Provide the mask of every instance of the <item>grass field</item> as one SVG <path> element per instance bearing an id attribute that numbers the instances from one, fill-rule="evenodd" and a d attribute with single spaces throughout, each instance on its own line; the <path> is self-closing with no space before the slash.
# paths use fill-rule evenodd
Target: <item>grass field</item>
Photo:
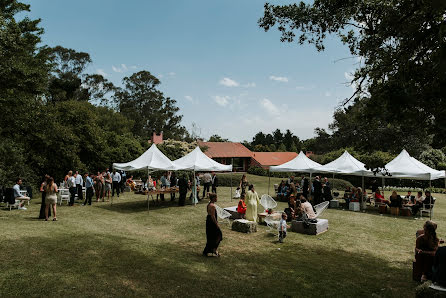
<path id="1" fill-rule="evenodd" d="M 148 213 L 145 196 L 126 193 L 112 206 L 108 203 L 95 203 L 91 206 L 58 206 L 58 222 L 37 221 L 41 198 L 35 198 L 26 211 L 0 209 L 0 222 L 2 259 L 0 263 L 0 296 L 229 296 L 356 297 L 360 296 L 393 297 L 412 297 L 417 284 L 411 280 L 412 261 L 416 230 L 422 228 L 425 219 L 382 216 L 375 212 L 365 213 L 328 209 L 322 217 L 329 219 L 329 231 L 315 237 L 289 232 L 284 244 L 278 244 L 275 238 L 266 232 L 266 226 L 260 226 L 256 234 L 244 234 L 231 231 L 228 225 L 222 223 L 223 239 L 219 249 L 221 258 L 206 258 L 201 256 L 205 243 L 206 202 L 194 206 L 179 207 L 174 203 L 166 202 L 160 206 L 152 206 Z M 440 237 L 445 238 L 446 228 L 446 196 L 436 194 L 437 200 L 434 215 Z M 229 188 L 220 187 L 218 205 L 223 207 L 235 205 L 235 201 L 231 202 Z M 264 177 L 247 176 L 256 186 L 259 195 L 267 192 L 268 179 Z M 278 210 L 283 210 L 285 203 L 279 203 Z"/>

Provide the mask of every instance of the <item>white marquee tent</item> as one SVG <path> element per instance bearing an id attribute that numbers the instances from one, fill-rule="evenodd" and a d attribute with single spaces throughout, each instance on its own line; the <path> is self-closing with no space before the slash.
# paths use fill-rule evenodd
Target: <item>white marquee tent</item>
<path id="1" fill-rule="evenodd" d="M 177 170 L 190 170 L 194 171 L 194 191 L 193 198 L 195 205 L 197 202 L 196 184 L 195 175 L 195 171 L 214 171 L 219 172 L 228 171 L 232 171 L 232 165 L 226 165 L 219 163 L 205 155 L 198 146 L 194 150 L 183 157 L 178 159 L 173 162 Z M 232 189 L 231 192 L 232 195 Z"/>
<path id="2" fill-rule="evenodd" d="M 275 166 L 271 166 L 269 170 L 271 171 L 269 172 L 287 172 L 314 173 L 316 168 L 322 167 L 321 166 L 321 165 L 307 157 L 301 150 L 300 153 L 293 159 L 281 165 Z"/>
<path id="3" fill-rule="evenodd" d="M 346 151 L 340 156 L 340 157 L 333 161 L 316 169 L 318 173 L 319 172 L 342 174 L 348 175 L 363 176 L 373 176 L 373 172 L 371 170 L 367 170 L 362 162 L 359 161 Z"/>
<path id="4" fill-rule="evenodd" d="M 154 143 L 150 148 L 139 157 L 132 161 L 125 163 L 113 163 L 113 168 L 119 170 L 130 171 L 146 169 L 149 170 L 176 170 L 175 164 L 158 149 Z"/>
<path id="5" fill-rule="evenodd" d="M 445 171 L 440 171 L 433 169 L 417 160 L 409 155 L 407 151 L 403 149 L 401 153 L 394 159 L 384 166 L 391 175 L 392 178 L 399 178 L 421 180 L 434 180 L 442 178 L 445 178 Z"/>

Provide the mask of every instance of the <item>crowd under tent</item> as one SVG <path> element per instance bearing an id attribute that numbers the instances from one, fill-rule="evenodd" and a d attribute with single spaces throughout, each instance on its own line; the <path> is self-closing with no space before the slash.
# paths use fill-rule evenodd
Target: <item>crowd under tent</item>
<path id="1" fill-rule="evenodd" d="M 281 165 L 276 166 L 272 166 L 269 168 L 269 172 L 287 172 L 306 173 L 310 173 L 310 184 L 311 182 L 311 178 L 313 173 L 315 173 L 317 168 L 321 167 L 322 165 L 308 158 L 301 150 L 300 153 L 293 159 Z M 268 193 L 270 188 L 268 184 Z"/>
<path id="2" fill-rule="evenodd" d="M 196 187 L 195 172 L 213 171 L 216 172 L 226 172 L 224 171 L 232 172 L 232 165 L 226 165 L 219 163 L 205 155 L 198 146 L 194 150 L 181 158 L 173 161 L 176 170 L 190 170 L 194 172 L 194 189 L 196 192 Z M 195 192 L 193 195 L 194 204 L 196 204 L 197 193 Z M 232 195 L 232 185 L 231 187 L 231 197 Z"/>

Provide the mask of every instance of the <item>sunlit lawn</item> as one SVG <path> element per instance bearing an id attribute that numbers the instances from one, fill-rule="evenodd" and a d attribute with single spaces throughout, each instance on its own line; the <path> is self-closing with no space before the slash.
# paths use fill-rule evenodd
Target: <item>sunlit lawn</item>
<path id="1" fill-rule="evenodd" d="M 112 206 L 108 203 L 95 203 L 91 206 L 58 207 L 58 222 L 46 222 L 37 220 L 40 198 L 35 198 L 26 211 L 0 209 L 1 250 L 0 273 L 0 296 L 215 296 L 292 296 L 301 297 L 340 296 L 413 296 L 417 284 L 411 280 L 412 261 L 416 230 L 421 228 L 425 220 L 408 217 L 395 218 L 388 215 L 382 216 L 375 212 L 363 213 L 329 209 L 322 215 L 329 220 L 329 231 L 317 236 L 308 236 L 290 232 L 282 245 L 266 231 L 266 227 L 260 226 L 256 234 L 244 234 L 231 231 L 227 224 L 222 223 L 224 239 L 220 245 L 221 258 L 207 258 L 200 256 L 205 244 L 205 202 L 192 206 L 179 207 L 174 203 L 166 202 L 160 206 L 151 205 L 149 213 L 145 196 L 126 193 Z M 446 225 L 446 201 L 444 195 L 437 195 L 434 218 L 439 225 L 438 234 L 445 239 Z M 230 202 L 230 188 L 220 187 L 218 204 L 223 207 L 235 205 L 235 201 Z M 249 180 L 256 185 L 259 195 L 267 192 L 268 178 L 249 176 Z M 283 210 L 285 203 L 279 203 L 279 210 Z"/>

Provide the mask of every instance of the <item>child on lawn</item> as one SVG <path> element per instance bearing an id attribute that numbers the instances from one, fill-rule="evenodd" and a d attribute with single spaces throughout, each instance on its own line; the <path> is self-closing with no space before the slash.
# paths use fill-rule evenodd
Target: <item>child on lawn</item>
<path id="1" fill-rule="evenodd" d="M 281 220 L 279 221 L 279 225 L 278 229 L 279 233 L 279 242 L 282 243 L 283 243 L 283 240 L 286 236 L 286 232 L 289 227 L 286 222 L 287 218 L 287 214 L 284 212 L 283 211 Z"/>

